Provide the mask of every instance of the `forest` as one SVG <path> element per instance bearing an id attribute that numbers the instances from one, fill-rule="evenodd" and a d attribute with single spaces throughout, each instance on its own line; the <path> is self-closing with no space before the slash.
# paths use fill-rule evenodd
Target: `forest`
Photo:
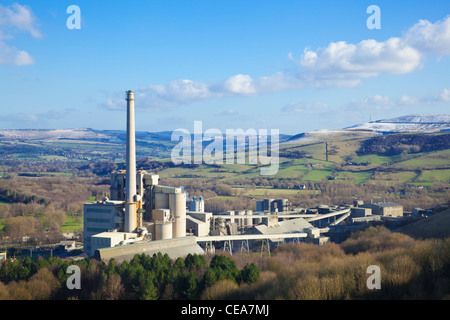
<path id="1" fill-rule="evenodd" d="M 301 242 L 280 244 L 272 254 L 248 253 L 233 254 L 219 253 L 212 255 L 189 255 L 184 259 L 171 260 L 167 255 L 156 254 L 152 256 L 137 255 L 129 262 L 118 263 L 113 259 L 106 262 L 87 259 L 82 261 L 72 262 L 58 258 L 39 259 L 35 262 L 28 258 L 4 262 L 0 268 L 0 300 L 39 300 L 125 300 L 188 300 L 192 299 L 213 300 L 251 300 L 255 299 L 274 300 L 399 300 L 433 300 L 450 299 L 450 238 L 421 240 L 402 234 L 392 232 L 379 225 L 356 233 L 341 244 L 330 243 L 320 246 Z M 65 272 L 71 264 L 79 265 L 81 272 L 81 290 L 69 290 L 66 283 L 70 275 Z M 381 286 L 378 290 L 367 287 L 368 267 L 374 265 L 380 268 Z"/>
<path id="2" fill-rule="evenodd" d="M 357 152 L 359 154 L 378 154 L 395 155 L 403 153 L 401 152 L 411 153 L 426 152 L 440 150 L 444 150 L 450 148 L 450 133 L 442 133 L 440 134 L 434 134 L 430 135 L 422 134 L 390 135 L 377 136 L 364 141 Z"/>
<path id="3" fill-rule="evenodd" d="M 106 263 L 88 259 L 76 263 L 80 270 L 80 289 L 70 289 L 67 284 L 71 274 L 67 272 L 69 266 L 75 264 L 58 258 L 39 259 L 33 262 L 29 257 L 13 261 L 9 260 L 0 265 L 0 300 L 47 300 L 51 299 L 60 300 L 75 299 L 86 300 L 151 300 L 198 299 L 206 296 L 209 288 L 221 281 L 232 281 L 236 286 L 255 283 L 259 280 L 260 274 L 259 269 L 252 263 L 245 265 L 240 271 L 234 260 L 224 255 L 214 255 L 207 264 L 205 256 L 188 254 L 185 259 L 181 258 L 172 261 L 169 256 L 160 253 L 150 256 L 143 254 L 137 255 L 129 261 L 118 264 L 113 258 Z"/>
<path id="4" fill-rule="evenodd" d="M 126 262 L 86 260 L 74 262 L 59 257 L 22 257 L 2 263 L 0 269 L 0 300 L 68 300 L 210 299 L 257 299 L 280 300 L 313 299 L 324 300 L 361 299 L 450 299 L 450 239 L 415 239 L 379 226 L 356 232 L 340 244 L 330 243 L 320 246 L 303 243 L 282 243 L 270 254 L 253 253 L 228 255 L 219 251 L 217 255 L 193 256 L 175 260 L 163 255 L 148 256 L 139 255 Z M 138 161 L 138 169 L 145 169 L 160 174 L 160 185 L 183 186 L 190 197 L 202 195 L 205 200 L 205 211 L 219 213 L 229 210 L 256 210 L 256 201 L 266 198 L 288 198 L 293 208 L 310 208 L 321 204 L 336 205 L 352 202 L 356 199 L 365 201 L 389 201 L 401 204 L 407 212 L 414 208 L 433 209 L 449 205 L 449 187 L 448 150 L 422 154 L 431 147 L 427 138 L 402 135 L 395 138 L 381 136 L 357 145 L 359 152 L 350 142 L 329 144 L 330 158 L 340 160 L 324 161 L 321 145 L 284 149 L 282 154 L 289 160 L 282 163 L 279 174 L 275 176 L 262 176 L 253 172 L 258 169 L 245 166 L 204 166 L 176 167 L 170 162 L 144 157 Z M 56 155 L 29 148 L 22 158 L 15 158 L 8 154 L 0 155 L 0 248 L 21 242 L 25 236 L 28 247 L 60 242 L 63 232 L 81 233 L 83 220 L 82 212 L 83 204 L 109 196 L 110 172 L 123 168 L 124 164 L 113 159 L 121 156 L 111 149 L 111 158 L 104 158 L 98 153 L 98 158 L 87 160 L 70 156 L 70 150 Z M 69 290 L 65 284 L 69 276 L 66 271 L 70 264 L 79 265 L 82 276 L 82 290 Z M 367 269 L 372 264 L 381 268 L 381 290 L 369 290 L 366 285 Z M 435 148 L 448 148 L 448 134 L 442 136 Z M 305 190 L 299 190 L 298 185 L 304 185 Z M 359 165 L 350 165 L 350 161 Z"/>
<path id="5" fill-rule="evenodd" d="M 289 199 L 292 208 L 310 208 L 321 204 L 336 205 L 352 202 L 356 196 L 365 202 L 386 200 L 403 205 L 406 211 L 416 207 L 431 209 L 448 204 L 447 184 L 437 183 L 425 189 L 421 189 L 414 186 L 395 186 L 387 187 L 376 184 L 366 184 L 358 185 L 345 181 L 304 181 L 294 178 L 266 178 L 258 176 L 230 182 L 213 179 L 189 179 L 167 178 L 160 179 L 161 185 L 183 186 L 190 197 L 201 196 L 205 199 L 205 212 L 221 213 L 230 210 L 256 210 L 256 200 L 273 197 Z M 109 194 L 109 177 L 46 176 L 40 177 L 10 176 L 12 177 L 0 179 L 0 238 L 9 237 L 12 241 L 27 235 L 31 238 L 29 244 L 48 243 L 61 238 L 61 231 L 69 221 L 75 227 L 71 231 L 80 232 L 82 228 L 82 209 L 84 203 L 101 199 Z M 308 192 L 295 192 L 294 185 L 305 184 Z M 260 192 L 257 197 L 250 194 L 256 191 Z"/>

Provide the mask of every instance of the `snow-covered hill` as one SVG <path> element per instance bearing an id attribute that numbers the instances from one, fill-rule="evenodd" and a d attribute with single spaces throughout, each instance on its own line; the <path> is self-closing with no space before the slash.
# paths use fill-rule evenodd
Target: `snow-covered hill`
<path id="1" fill-rule="evenodd" d="M 445 130 L 450 130 L 450 115 L 446 114 L 429 114 L 425 115 L 410 115 L 389 119 L 374 121 L 345 128 L 347 130 L 366 130 L 380 133 L 421 132 L 427 133 L 434 132 L 439 132 Z"/>
<path id="2" fill-rule="evenodd" d="M 35 130 L 31 129 L 27 130 L 0 130 L 0 140 L 47 140 L 70 139 L 83 140 L 108 139 L 112 138 L 109 135 L 97 132 L 87 129 L 65 129 L 43 130 Z"/>
<path id="3" fill-rule="evenodd" d="M 357 135 L 363 137 L 369 137 L 375 135 L 394 133 L 429 133 L 445 131 L 450 131 L 450 114 L 429 114 L 421 115 L 413 114 L 390 119 L 378 120 L 352 126 L 341 129 L 323 129 L 300 134 L 293 136 L 289 139 L 286 140 L 282 143 L 312 143 L 342 136 Z"/>

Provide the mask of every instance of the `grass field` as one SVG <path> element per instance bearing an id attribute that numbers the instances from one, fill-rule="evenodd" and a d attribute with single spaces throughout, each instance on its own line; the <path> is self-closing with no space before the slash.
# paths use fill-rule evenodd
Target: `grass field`
<path id="1" fill-rule="evenodd" d="M 273 195 L 274 197 L 282 195 L 286 195 L 307 194 L 318 194 L 321 192 L 318 190 L 310 190 L 288 189 L 276 189 L 271 187 L 263 188 L 257 187 L 259 188 L 236 188 L 236 187 L 232 189 L 239 190 L 241 193 L 243 189 L 244 190 L 246 191 L 242 194 L 248 196 L 263 196 L 267 195 L 268 196 Z"/>
<path id="2" fill-rule="evenodd" d="M 308 158 L 281 160 L 278 172 L 273 176 L 268 177 L 298 179 L 302 181 L 320 181 L 328 179 L 335 171 L 337 180 L 343 180 L 359 184 L 363 183 L 378 184 L 389 186 L 408 183 L 413 183 L 425 185 L 429 185 L 435 182 L 449 182 L 449 169 L 450 150 L 436 152 L 425 154 L 414 154 L 410 155 L 402 161 L 399 156 L 391 156 L 369 155 L 354 158 L 353 162 L 367 162 L 371 165 L 348 169 L 344 168 L 336 170 L 333 162 Z M 173 177 L 190 179 L 195 178 L 218 179 L 229 182 L 234 180 L 249 179 L 261 176 L 260 168 L 255 166 L 238 164 L 231 164 L 218 167 L 204 165 L 191 169 L 176 167 L 163 170 L 157 173 L 163 178 Z M 425 169 L 421 177 L 416 180 L 419 169 Z M 439 170 L 426 170 L 434 168 L 443 168 Z M 352 170 L 361 170 L 360 172 Z"/>
<path id="3" fill-rule="evenodd" d="M 374 135 L 367 133 L 337 133 L 327 135 L 312 133 L 312 138 L 306 142 L 300 142 L 280 145 L 280 155 L 284 155 L 289 158 L 280 157 L 279 170 L 275 175 L 265 177 L 261 175 L 261 168 L 255 165 L 243 164 L 225 164 L 217 166 L 210 166 L 203 164 L 195 168 L 189 168 L 177 166 L 156 172 L 162 178 L 178 178 L 182 180 L 196 178 L 219 180 L 230 183 L 244 179 L 263 178 L 294 179 L 302 181 L 322 181 L 328 179 L 333 173 L 337 179 L 359 184 L 366 183 L 390 186 L 408 183 L 426 185 L 431 185 L 438 182 L 449 182 L 450 156 L 450 149 L 432 152 L 408 154 L 402 158 L 399 154 L 391 156 L 372 154 L 357 156 L 357 151 L 366 138 Z M 22 153 L 14 153 L 9 155 L 23 160 L 48 162 L 55 161 L 72 161 L 113 160 L 118 163 L 123 162 L 125 150 L 124 145 L 120 143 L 102 142 L 78 140 L 39 140 L 27 143 L 16 143 L 28 148 Z M 137 152 L 139 158 L 151 156 L 152 160 L 164 162 L 171 161 L 168 154 L 173 143 L 165 141 L 154 141 L 138 140 Z M 34 176 L 70 175 L 70 173 L 54 173 L 22 172 L 22 174 Z M 49 155 L 45 150 L 64 150 L 64 155 Z M 47 148 L 41 152 L 35 153 L 24 152 L 34 147 Z M 366 163 L 366 166 L 343 166 L 350 160 L 355 163 Z M 328 142 L 329 157 L 326 162 L 325 141 Z M 294 157 L 295 153 L 303 153 L 304 157 Z M 417 177 L 419 170 L 423 170 L 421 175 Z M 248 153 L 245 158 L 248 162 Z"/>
<path id="4" fill-rule="evenodd" d="M 20 172 L 19 175 L 26 176 L 34 176 L 38 177 L 47 176 L 62 176 L 71 177 L 72 175 L 72 173 L 66 172 Z"/>
<path id="5" fill-rule="evenodd" d="M 62 161 L 69 159 L 67 157 L 61 156 L 52 155 L 48 155 L 46 156 L 39 156 L 39 158 L 45 161 L 63 160 Z"/>
<path id="6" fill-rule="evenodd" d="M 442 151 L 437 151 L 418 155 L 414 155 L 414 158 L 399 162 L 395 163 L 392 167 L 397 168 L 423 169 L 446 168 L 450 168 L 450 150 L 440 150 Z"/>
<path id="7" fill-rule="evenodd" d="M 363 183 L 367 181 L 372 177 L 373 173 L 371 172 L 349 172 L 343 171 L 338 173 L 337 178 L 340 180 L 345 180 L 352 181 L 357 184 L 359 184 Z"/>
<path id="8" fill-rule="evenodd" d="M 447 170 L 431 170 L 423 171 L 422 175 L 414 182 L 417 184 L 428 185 L 433 183 L 436 182 L 445 182 L 450 183 L 450 169 L 445 169 Z"/>
<path id="9" fill-rule="evenodd" d="M 375 164 L 379 165 L 393 162 L 397 158 L 399 158 L 397 156 L 393 156 L 389 157 L 390 156 L 372 155 L 365 155 L 361 156 L 357 156 L 353 158 L 352 162 L 359 163 L 364 163 Z"/>
<path id="10" fill-rule="evenodd" d="M 75 220 L 72 217 L 72 215 L 67 215 L 67 218 L 65 222 L 61 228 L 60 229 L 61 232 L 66 232 L 81 231 L 83 228 L 82 218 L 80 217 L 76 217 L 75 215 Z M 77 220 L 79 220 L 80 221 L 75 221 Z"/>
<path id="11" fill-rule="evenodd" d="M 312 171 L 311 169 L 303 179 L 306 181 L 319 181 L 323 179 L 327 179 L 330 175 L 332 173 L 328 170 L 319 170 L 313 169 Z"/>

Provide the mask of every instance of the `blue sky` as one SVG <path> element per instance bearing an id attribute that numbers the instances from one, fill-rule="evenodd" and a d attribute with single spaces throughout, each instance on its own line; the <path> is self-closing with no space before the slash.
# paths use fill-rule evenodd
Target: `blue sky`
<path id="1" fill-rule="evenodd" d="M 125 129 L 125 90 L 136 90 L 136 124 L 138 130 L 163 131 L 184 128 L 192 131 L 194 120 L 203 120 L 203 128 L 234 129 L 279 129 L 281 133 L 291 134 L 325 128 L 340 128 L 374 119 L 381 119 L 410 114 L 449 113 L 450 95 L 450 1 L 291 1 L 242 0 L 124 1 L 68 1 L 37 0 L 33 1 L 1 1 L 0 13 L 0 129 L 36 128 L 70 128 Z M 81 30 L 67 29 L 68 8 L 73 3 L 81 8 Z M 381 29 L 367 29 L 366 22 L 370 15 L 365 10 L 374 3 L 381 9 Z"/>

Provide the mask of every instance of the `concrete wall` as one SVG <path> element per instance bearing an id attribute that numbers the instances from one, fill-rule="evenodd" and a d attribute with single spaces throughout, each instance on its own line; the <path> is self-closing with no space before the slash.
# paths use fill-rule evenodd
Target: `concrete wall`
<path id="1" fill-rule="evenodd" d="M 401 206 L 393 206 L 391 207 L 383 207 L 382 210 L 382 215 L 385 216 L 399 217 L 403 216 L 403 207 Z"/>
<path id="2" fill-rule="evenodd" d="M 107 261 L 113 258 L 118 262 L 132 259 L 134 255 L 143 253 L 149 255 L 160 252 L 163 254 L 167 253 L 171 259 L 175 259 L 179 257 L 186 257 L 189 253 L 204 254 L 203 249 L 198 245 L 195 237 L 185 237 L 181 238 L 178 238 L 166 240 L 154 241 L 143 243 L 111 248 L 98 249 L 94 257 L 97 259 Z"/>
<path id="3" fill-rule="evenodd" d="M 351 209 L 351 216 L 354 217 L 365 217 L 372 214 L 372 209 L 368 208 L 364 208 L 356 207 Z"/>
<path id="4" fill-rule="evenodd" d="M 187 216 L 186 221 L 186 229 L 192 231 L 192 233 L 196 236 L 206 236 L 209 234 L 210 230 L 210 221 L 206 222 L 195 218 L 191 216 Z"/>
<path id="5" fill-rule="evenodd" d="M 386 216 L 398 217 L 403 216 L 403 206 L 400 205 L 396 205 L 388 206 L 380 204 L 366 204 L 362 206 L 360 206 L 360 207 L 373 209 L 372 210 L 372 214 Z"/>

